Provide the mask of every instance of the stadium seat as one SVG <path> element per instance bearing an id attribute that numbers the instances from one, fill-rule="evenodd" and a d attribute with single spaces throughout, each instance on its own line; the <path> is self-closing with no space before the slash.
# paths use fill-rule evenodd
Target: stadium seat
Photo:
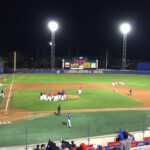
<path id="1" fill-rule="evenodd" d="M 110 146 L 119 146 L 120 145 L 120 141 L 116 141 L 114 142 L 108 142 L 107 145 Z"/>
<path id="2" fill-rule="evenodd" d="M 131 147 L 136 147 L 136 142 L 134 141 L 131 142 Z"/>
<path id="3" fill-rule="evenodd" d="M 139 141 L 141 142 L 136 142 L 136 146 L 142 146 L 146 145 L 146 141 Z"/>
<path id="4" fill-rule="evenodd" d="M 144 141 L 150 141 L 150 137 L 146 137 L 145 136 Z"/>

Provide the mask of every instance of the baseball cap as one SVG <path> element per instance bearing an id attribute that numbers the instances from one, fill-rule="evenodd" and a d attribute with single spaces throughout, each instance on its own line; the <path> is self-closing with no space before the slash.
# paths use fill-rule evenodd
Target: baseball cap
<path id="1" fill-rule="evenodd" d="M 95 150 L 99 147 L 97 145 L 93 145 L 93 150 Z"/>

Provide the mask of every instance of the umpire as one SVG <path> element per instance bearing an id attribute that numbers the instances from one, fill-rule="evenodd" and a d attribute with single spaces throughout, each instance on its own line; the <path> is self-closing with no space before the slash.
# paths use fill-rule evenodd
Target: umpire
<path id="1" fill-rule="evenodd" d="M 61 105 L 59 105 L 58 108 L 58 116 L 62 115 L 61 114 Z"/>

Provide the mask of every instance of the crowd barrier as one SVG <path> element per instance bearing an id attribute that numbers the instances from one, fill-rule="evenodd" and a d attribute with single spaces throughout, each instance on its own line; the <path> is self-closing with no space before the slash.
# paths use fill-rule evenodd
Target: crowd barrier
<path id="1" fill-rule="evenodd" d="M 17 68 L 16 73 L 25 73 L 30 74 L 28 73 L 39 74 L 128 74 L 133 75 L 131 74 L 138 75 L 150 75 L 150 71 L 146 71 L 130 70 L 68 70 L 58 69 L 54 70 L 46 69 L 18 69 Z M 5 68 L 4 73 L 14 73 L 13 69 L 8 69 L 6 70 Z"/>

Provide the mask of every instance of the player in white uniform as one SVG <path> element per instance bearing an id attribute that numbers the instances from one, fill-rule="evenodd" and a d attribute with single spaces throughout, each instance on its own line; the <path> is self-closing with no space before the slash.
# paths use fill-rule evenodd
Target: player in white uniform
<path id="1" fill-rule="evenodd" d="M 0 81 L 0 87 L 2 87 L 2 81 Z"/>
<path id="2" fill-rule="evenodd" d="M 68 113 L 67 120 L 67 126 L 72 127 L 71 125 L 71 121 L 72 117 L 70 113 Z"/>
<path id="3" fill-rule="evenodd" d="M 115 85 L 117 85 L 117 79 L 115 82 Z"/>
<path id="4" fill-rule="evenodd" d="M 115 85 L 115 83 L 113 79 L 112 84 L 114 87 Z"/>
<path id="5" fill-rule="evenodd" d="M 43 92 L 41 90 L 40 96 L 40 100 L 43 100 Z"/>
<path id="6" fill-rule="evenodd" d="M 81 95 L 81 89 L 83 88 L 79 87 L 78 92 L 79 95 Z"/>
<path id="7" fill-rule="evenodd" d="M 52 100 L 51 95 L 49 90 L 47 100 L 51 100 L 50 101 Z"/>

